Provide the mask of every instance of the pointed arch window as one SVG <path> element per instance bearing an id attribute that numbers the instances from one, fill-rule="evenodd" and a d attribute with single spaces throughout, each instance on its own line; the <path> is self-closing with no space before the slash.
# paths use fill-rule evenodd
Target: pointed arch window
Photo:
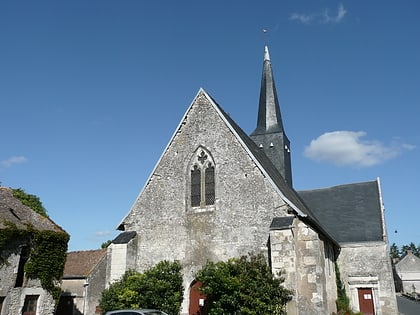
<path id="1" fill-rule="evenodd" d="M 190 177 L 191 188 L 190 186 L 191 196 L 191 207 L 203 207 L 215 204 L 215 166 L 212 158 L 210 154 L 204 148 L 200 147 L 193 156 L 190 173 L 191 179 Z"/>

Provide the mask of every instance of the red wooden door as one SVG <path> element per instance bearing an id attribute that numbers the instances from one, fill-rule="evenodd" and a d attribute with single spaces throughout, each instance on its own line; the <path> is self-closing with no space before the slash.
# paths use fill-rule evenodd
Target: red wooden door
<path id="1" fill-rule="evenodd" d="M 360 312 L 364 315 L 374 315 L 374 306 L 372 290 L 371 288 L 359 288 L 358 291 L 359 302 L 359 306 Z"/>
<path id="2" fill-rule="evenodd" d="M 205 304 L 206 296 L 201 293 L 199 289 L 202 285 L 202 283 L 200 282 L 195 282 L 191 285 L 190 289 L 189 300 L 189 315 L 206 315 Z"/>

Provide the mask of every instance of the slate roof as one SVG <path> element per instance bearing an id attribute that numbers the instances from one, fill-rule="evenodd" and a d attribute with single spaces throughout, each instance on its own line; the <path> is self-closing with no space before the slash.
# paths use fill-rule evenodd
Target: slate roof
<path id="1" fill-rule="evenodd" d="M 328 188 L 302 191 L 298 192 L 301 197 L 328 232 L 340 243 L 383 241 L 382 209 L 379 184 L 379 181 L 370 181 L 336 186 Z"/>
<path id="2" fill-rule="evenodd" d="M 29 207 L 25 205 L 18 199 L 13 196 L 13 189 L 6 187 L 0 187 L 0 229 L 4 228 L 5 226 L 4 222 L 6 221 L 15 224 L 18 228 L 23 229 L 27 228 L 26 224 L 30 224 L 37 230 L 50 230 L 58 232 L 66 232 L 56 224 L 50 219 L 39 214 L 33 210 Z"/>
<path id="3" fill-rule="evenodd" d="M 130 231 L 126 232 L 123 232 L 118 235 L 112 242 L 114 244 L 126 244 L 132 239 L 136 236 L 137 233 L 134 231 Z"/>
<path id="4" fill-rule="evenodd" d="M 64 269 L 63 278 L 87 278 L 94 269 L 105 256 L 106 258 L 107 249 L 99 249 L 97 250 L 75 251 L 67 253 L 67 257 Z"/>
<path id="5" fill-rule="evenodd" d="M 289 216 L 287 217 L 277 217 L 273 218 L 272 222 L 270 226 L 270 230 L 281 230 L 290 228 L 292 226 L 294 218 L 293 216 Z"/>

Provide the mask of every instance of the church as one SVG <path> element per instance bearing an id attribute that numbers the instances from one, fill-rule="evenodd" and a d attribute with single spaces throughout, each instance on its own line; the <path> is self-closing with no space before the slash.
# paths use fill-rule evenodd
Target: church
<path id="1" fill-rule="evenodd" d="M 297 192 L 293 187 L 290 140 L 286 135 L 275 85 L 269 51 L 265 46 L 257 123 L 255 130 L 248 136 L 204 89 L 200 89 L 189 106 L 129 212 L 117 226 L 122 232 L 108 248 L 106 278 L 107 283 L 117 280 L 130 268 L 141 272 L 163 260 L 180 261 L 183 267 L 184 296 L 181 314 L 198 314 L 203 303 L 191 290 L 197 284 L 193 276 L 209 261 L 222 261 L 252 253 L 265 255 L 273 273 L 282 272 L 285 279 L 284 286 L 293 291 L 293 299 L 287 304 L 287 315 L 310 315 L 331 314 L 336 311 L 335 302 L 337 298 L 336 270 L 338 270 L 353 310 L 365 314 L 388 315 L 398 313 L 393 280 L 380 183 L 379 179 L 360 183 L 342 184 L 332 187 Z"/>

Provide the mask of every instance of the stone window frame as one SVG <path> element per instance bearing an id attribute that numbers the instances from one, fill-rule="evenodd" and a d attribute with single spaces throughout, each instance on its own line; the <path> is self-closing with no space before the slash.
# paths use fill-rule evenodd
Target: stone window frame
<path id="1" fill-rule="evenodd" d="M 188 164 L 187 175 L 187 208 L 197 212 L 213 210 L 215 209 L 216 199 L 216 164 L 212 155 L 208 149 L 201 145 L 199 145 L 192 155 Z M 199 196 L 199 202 L 193 199 Z M 211 178 L 205 177 L 210 174 Z M 194 189 L 193 185 L 199 186 Z M 196 192 L 194 195 L 193 188 Z"/>
<path id="2" fill-rule="evenodd" d="M 379 277 L 376 275 L 353 275 L 349 274 L 347 279 L 349 288 L 348 294 L 350 299 L 350 305 L 355 311 L 360 311 L 359 303 L 358 289 L 361 288 L 371 289 L 372 291 L 374 308 L 375 312 L 379 312 L 381 308 L 379 298 Z"/>
<path id="3" fill-rule="evenodd" d="M 22 314 L 25 315 L 33 315 L 37 314 L 37 310 L 39 295 L 31 294 L 25 296 L 24 304 L 22 310 Z"/>

